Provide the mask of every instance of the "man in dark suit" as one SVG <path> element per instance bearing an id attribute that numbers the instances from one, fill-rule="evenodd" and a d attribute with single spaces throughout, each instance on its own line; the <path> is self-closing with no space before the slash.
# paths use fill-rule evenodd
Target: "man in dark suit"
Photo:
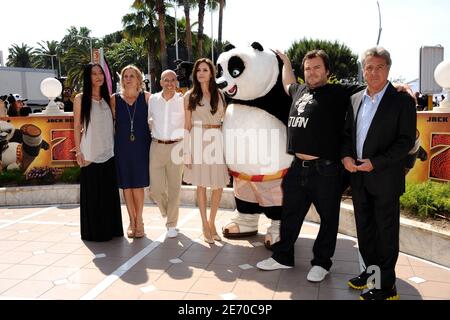
<path id="1" fill-rule="evenodd" d="M 409 152 L 415 144 L 416 120 L 415 102 L 407 93 L 397 92 L 388 80 L 391 61 L 389 52 L 380 46 L 366 50 L 362 58 L 364 76 L 367 82 L 367 89 L 352 96 L 350 108 L 347 117 L 344 143 L 342 149 L 342 161 L 346 169 L 350 172 L 359 248 L 367 269 L 358 277 L 351 279 L 348 283 L 351 288 L 361 290 L 367 288 L 371 289 L 359 297 L 363 300 L 390 300 L 399 299 L 395 285 L 395 267 L 399 252 L 399 239 L 400 209 L 399 198 L 405 189 L 405 161 Z M 373 270 L 379 271 L 372 276 Z M 379 281 L 372 282 L 374 277 Z"/>

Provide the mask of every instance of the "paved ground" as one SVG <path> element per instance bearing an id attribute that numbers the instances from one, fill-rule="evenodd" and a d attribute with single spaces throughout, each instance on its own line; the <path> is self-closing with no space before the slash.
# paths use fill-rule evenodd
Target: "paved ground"
<path id="1" fill-rule="evenodd" d="M 25 208 L 0 208 L 0 299 L 65 299 L 76 300 L 111 299 L 216 300 L 357 300 L 360 293 L 347 288 L 346 282 L 351 277 L 360 273 L 360 263 L 355 238 L 339 235 L 333 266 L 330 275 L 320 284 L 309 283 L 306 278 L 312 253 L 311 248 L 319 226 L 305 222 L 296 245 L 296 268 L 266 272 L 254 268 L 257 262 L 270 256 L 270 252 L 264 248 L 262 234 L 242 240 L 224 240 L 211 245 L 201 241 L 201 225 L 198 209 L 182 207 L 179 222 L 180 233 L 177 239 L 166 239 L 164 223 L 156 207 L 145 206 L 144 215 L 147 237 L 142 239 L 118 238 L 106 243 L 84 242 L 80 240 L 79 227 L 79 206 L 46 207 Z M 397 287 L 402 299 L 450 299 L 450 269 L 416 258 L 401 254 L 397 266 Z M 217 229 L 226 222 L 233 213 L 222 209 L 218 214 Z M 262 217 L 260 231 L 265 232 L 268 222 Z M 124 227 L 128 225 L 126 209 L 122 207 Z"/>

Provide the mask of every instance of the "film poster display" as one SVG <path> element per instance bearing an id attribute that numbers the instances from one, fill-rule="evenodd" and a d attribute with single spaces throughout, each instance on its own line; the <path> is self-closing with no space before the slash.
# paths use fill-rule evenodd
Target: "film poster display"
<path id="1" fill-rule="evenodd" d="M 417 134 L 419 135 L 421 148 L 426 152 L 426 159 L 417 159 L 414 168 L 408 173 L 407 178 L 408 182 L 418 183 L 428 181 L 426 180 L 445 182 L 450 182 L 450 113 L 426 112 L 417 112 Z"/>
<path id="2" fill-rule="evenodd" d="M 7 170 L 20 169 L 25 173 L 35 167 L 54 167 L 59 168 L 76 166 L 74 137 L 73 130 L 73 116 L 30 116 L 28 117 L 20 117 L 0 118 L 0 151 L 1 149 L 0 164 L 0 175 Z"/>

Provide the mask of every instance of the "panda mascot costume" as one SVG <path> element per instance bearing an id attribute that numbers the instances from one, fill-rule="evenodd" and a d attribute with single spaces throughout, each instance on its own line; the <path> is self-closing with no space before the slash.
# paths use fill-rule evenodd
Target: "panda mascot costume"
<path id="1" fill-rule="evenodd" d="M 272 51 L 264 50 L 261 44 L 254 42 L 251 46 L 236 48 L 231 45 L 226 47 L 224 52 L 218 57 L 216 82 L 229 101 L 223 123 L 224 151 L 226 163 L 233 178 L 233 184 L 237 210 L 236 214 L 223 228 L 223 235 L 228 238 L 235 238 L 256 235 L 258 231 L 259 214 L 264 213 L 271 221 L 264 242 L 266 247 L 270 248 L 274 243 L 279 241 L 279 235 L 282 206 L 282 195 L 281 182 L 291 164 L 293 156 L 286 153 L 287 123 L 291 103 L 291 99 L 284 90 L 282 83 L 282 60 Z"/>

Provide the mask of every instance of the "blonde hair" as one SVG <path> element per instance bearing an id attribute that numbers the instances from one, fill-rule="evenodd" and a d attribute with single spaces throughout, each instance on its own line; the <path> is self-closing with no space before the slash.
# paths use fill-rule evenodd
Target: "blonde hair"
<path id="1" fill-rule="evenodd" d="M 120 77 L 121 77 L 120 84 L 121 90 L 122 92 L 125 90 L 122 79 L 123 79 L 124 75 L 127 70 L 133 70 L 136 76 L 139 83 L 137 88 L 136 89 L 137 92 L 141 91 L 144 87 L 144 85 L 142 73 L 139 68 L 134 65 L 128 65 L 122 69 Z"/>

